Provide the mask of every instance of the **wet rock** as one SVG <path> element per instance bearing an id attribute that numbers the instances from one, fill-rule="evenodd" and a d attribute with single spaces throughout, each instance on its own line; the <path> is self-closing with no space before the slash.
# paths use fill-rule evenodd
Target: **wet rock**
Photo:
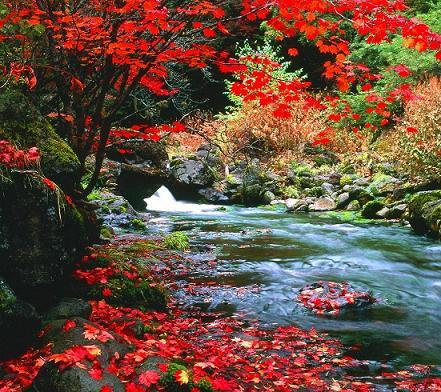
<path id="1" fill-rule="evenodd" d="M 436 238 L 441 238 L 441 190 L 435 191 L 424 191 L 416 194 L 409 200 L 409 222 L 417 234 L 427 234 Z"/>
<path id="2" fill-rule="evenodd" d="M 141 216 L 124 197 L 110 192 L 111 191 L 101 190 L 103 191 L 96 192 L 91 195 L 91 201 L 98 206 L 96 213 L 101 220 L 104 226 L 115 228 L 133 229 L 138 231 L 146 229 L 142 224 L 142 220 Z"/>
<path id="3" fill-rule="evenodd" d="M 368 188 L 369 192 L 376 196 L 384 196 L 388 194 L 393 192 L 402 182 L 396 178 L 386 174 L 379 173 L 373 176 L 372 181 Z"/>
<path id="4" fill-rule="evenodd" d="M 315 203 L 310 206 L 309 207 L 310 211 L 316 211 L 314 212 L 325 211 L 329 211 L 334 210 L 338 207 L 337 206 L 334 200 L 329 197 L 320 197 Z"/>
<path id="5" fill-rule="evenodd" d="M 113 392 L 124 392 L 125 390 L 124 384 L 119 380 L 117 376 L 106 371 L 103 371 L 102 378 L 98 380 L 90 376 L 87 370 L 81 369 L 76 366 L 71 367 L 63 371 L 60 371 L 57 365 L 51 362 L 47 362 L 40 370 L 30 389 L 33 392 L 96 392 L 101 390 L 105 386 L 110 387 Z"/>
<path id="6" fill-rule="evenodd" d="M 348 192 L 344 192 L 337 196 L 337 207 L 338 209 L 342 209 L 346 207 L 350 202 L 350 196 Z"/>
<path id="7" fill-rule="evenodd" d="M 390 208 L 386 216 L 387 219 L 398 219 L 402 217 L 405 213 L 407 209 L 407 204 L 399 204 Z"/>
<path id="8" fill-rule="evenodd" d="M 209 187 L 211 188 L 207 188 L 199 190 L 198 193 L 202 196 L 203 196 L 206 201 L 213 203 L 225 203 L 229 201 L 229 198 L 224 193 L 220 192 L 214 188 Z"/>
<path id="9" fill-rule="evenodd" d="M 386 218 L 390 210 L 388 207 L 383 207 L 383 208 L 379 210 L 376 214 L 376 217 L 384 219 L 385 218 Z"/>
<path id="10" fill-rule="evenodd" d="M 287 199 L 285 202 L 287 209 L 288 212 L 297 211 L 307 211 L 308 209 L 308 205 L 306 201 L 302 199 Z"/>
<path id="11" fill-rule="evenodd" d="M 358 200 L 362 206 L 363 205 L 364 205 L 370 201 L 374 200 L 374 196 L 367 191 L 363 187 L 356 185 L 352 185 L 354 186 L 343 187 L 344 191 L 348 192 L 351 200 Z"/>
<path id="12" fill-rule="evenodd" d="M 354 308 L 361 308 L 376 302 L 376 300 L 370 292 L 360 291 L 352 287 L 349 283 L 345 282 L 340 283 L 320 281 L 307 285 L 300 290 L 297 298 L 304 306 L 319 315 L 335 315 L 344 310 Z"/>
<path id="13" fill-rule="evenodd" d="M 215 179 L 213 171 L 210 168 L 204 161 L 196 159 L 182 158 L 175 158 L 171 163 L 171 173 L 169 183 L 170 189 L 177 197 L 194 199 L 200 189 L 211 187 Z"/>
<path id="14" fill-rule="evenodd" d="M 92 310 L 91 305 L 86 301 L 82 299 L 76 298 L 65 298 L 60 300 L 60 302 L 49 310 L 45 316 L 46 319 L 49 320 L 68 319 L 74 317 L 81 317 L 87 319 L 90 317 Z"/>
<path id="15" fill-rule="evenodd" d="M 22 353 L 35 339 L 41 325 L 41 320 L 40 316 L 32 305 L 18 299 L 13 291 L 8 285 L 3 278 L 0 278 L 0 360 L 4 360 Z"/>
<path id="16" fill-rule="evenodd" d="M 269 191 L 265 191 L 262 197 L 262 200 L 264 204 L 271 204 L 271 202 L 275 200 L 276 197 L 273 192 Z"/>
<path id="17" fill-rule="evenodd" d="M 377 200 L 373 200 L 366 203 L 363 208 L 361 212 L 361 215 L 365 218 L 369 219 L 373 219 L 377 218 L 377 213 L 385 207 L 383 202 Z"/>

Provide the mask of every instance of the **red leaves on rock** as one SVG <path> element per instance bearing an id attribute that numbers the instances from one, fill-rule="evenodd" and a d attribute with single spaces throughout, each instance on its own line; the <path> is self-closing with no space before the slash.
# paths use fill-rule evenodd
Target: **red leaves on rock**
<path id="1" fill-rule="evenodd" d="M 325 314 L 332 315 L 336 315 L 343 309 L 375 303 L 376 301 L 369 292 L 356 291 L 346 282 L 341 283 L 320 281 L 315 283 L 308 285 L 301 289 L 298 296 L 298 300 L 306 307 L 315 313 L 321 315 Z"/>
<path id="2" fill-rule="evenodd" d="M 149 370 L 142 373 L 139 377 L 139 382 L 143 385 L 147 387 L 149 387 L 157 384 L 161 377 L 161 376 L 158 372 L 153 370 Z"/>

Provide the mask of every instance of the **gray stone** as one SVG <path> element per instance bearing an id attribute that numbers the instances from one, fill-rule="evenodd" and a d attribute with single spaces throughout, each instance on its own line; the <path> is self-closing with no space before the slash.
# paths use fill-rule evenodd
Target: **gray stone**
<path id="1" fill-rule="evenodd" d="M 349 204 L 350 200 L 350 196 L 348 192 L 345 192 L 338 195 L 337 200 L 337 207 L 338 209 L 342 209 L 346 207 Z"/>
<path id="2" fill-rule="evenodd" d="M 308 209 L 308 205 L 307 204 L 304 200 L 300 199 L 287 199 L 285 202 L 287 209 L 288 212 L 293 211 L 305 211 Z"/>
<path id="3" fill-rule="evenodd" d="M 349 203 L 346 208 L 347 211 L 356 211 L 360 210 L 361 206 L 358 200 L 354 200 L 350 202 Z"/>
<path id="4" fill-rule="evenodd" d="M 330 195 L 334 192 L 334 186 L 331 184 L 326 182 L 321 185 L 321 187 L 322 189 L 325 194 Z"/>
<path id="5" fill-rule="evenodd" d="M 376 213 L 376 216 L 380 218 L 386 218 L 390 210 L 388 207 L 384 207 Z"/>
<path id="6" fill-rule="evenodd" d="M 416 193 L 409 201 L 409 221 L 414 231 L 420 234 L 427 234 L 436 238 L 441 238 L 441 190 L 435 191 L 425 191 Z"/>
<path id="7" fill-rule="evenodd" d="M 91 305 L 86 301 L 81 299 L 75 298 L 62 298 L 59 303 L 50 309 L 47 313 L 45 318 L 48 320 L 66 319 L 74 317 L 81 317 L 87 319 L 90 317 L 92 310 Z"/>
<path id="8" fill-rule="evenodd" d="M 13 291 L 1 277 L 0 280 L 0 360 L 6 360 L 13 356 L 21 354 L 34 339 L 41 325 L 41 321 L 40 316 L 32 305 L 18 299 Z"/>
<path id="9" fill-rule="evenodd" d="M 64 278 L 69 276 L 71 269 L 79 258 L 81 252 L 88 242 L 88 234 L 84 218 L 77 208 L 70 206 L 67 202 L 63 202 L 64 198 L 62 194 L 50 190 L 40 179 L 21 173 L 12 173 L 10 182 L 0 182 L 0 273 L 20 298 L 37 306 L 46 306 L 51 302 L 60 287 Z"/>
<path id="10" fill-rule="evenodd" d="M 86 369 L 82 369 L 76 366 L 73 366 L 61 372 L 58 366 L 52 362 L 46 362 L 46 364 L 41 368 L 30 389 L 33 392 L 98 392 L 105 386 L 110 387 L 113 392 L 125 392 L 124 384 L 120 381 L 116 375 L 110 373 L 106 370 L 102 373 L 102 378 L 98 380 L 91 377 Z"/>
<path id="11" fill-rule="evenodd" d="M 311 211 L 318 211 L 316 212 L 323 211 L 328 211 L 335 210 L 337 206 L 334 200 L 328 197 L 321 197 L 313 204 L 309 207 Z"/>
<path id="12" fill-rule="evenodd" d="M 402 217 L 406 211 L 407 207 L 407 204 L 399 204 L 390 208 L 386 216 L 387 219 L 398 219 Z"/>
<path id="13" fill-rule="evenodd" d="M 269 204 L 273 201 L 274 201 L 276 197 L 273 192 L 269 191 L 265 191 L 262 197 L 264 204 Z"/>

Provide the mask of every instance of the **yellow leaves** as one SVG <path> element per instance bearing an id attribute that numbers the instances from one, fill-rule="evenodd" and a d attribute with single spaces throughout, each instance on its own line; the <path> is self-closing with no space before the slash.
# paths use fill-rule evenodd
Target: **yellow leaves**
<path id="1" fill-rule="evenodd" d="M 178 371 L 174 373 L 174 377 L 177 382 L 181 385 L 185 385 L 189 383 L 189 373 L 185 370 L 178 370 Z"/>

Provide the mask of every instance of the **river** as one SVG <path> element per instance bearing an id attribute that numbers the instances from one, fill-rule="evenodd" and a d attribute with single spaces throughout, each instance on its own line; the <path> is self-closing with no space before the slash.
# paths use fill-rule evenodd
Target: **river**
<path id="1" fill-rule="evenodd" d="M 410 228 L 398 225 L 367 223 L 350 223 L 322 214 L 286 213 L 282 209 L 227 207 L 223 211 L 214 206 L 177 202 L 164 187 L 147 202 L 153 218 L 153 230 L 168 231 L 185 231 L 192 238 L 192 244 L 202 247 L 211 246 L 217 261 L 213 268 L 194 272 L 185 280 L 214 282 L 209 297 L 183 294 L 184 302 L 190 305 L 197 305 L 208 310 L 222 310 L 232 314 L 239 313 L 269 326 L 292 324 L 305 328 L 314 327 L 339 338 L 348 345 L 359 344 L 361 348 L 350 354 L 358 358 L 389 363 L 395 368 L 415 363 L 441 364 L 441 243 L 413 234 Z M 315 316 L 296 300 L 299 288 L 318 280 L 347 281 L 357 288 L 371 290 L 379 302 L 369 308 L 343 313 L 337 317 Z M 200 257 L 213 258 L 212 254 Z"/>

